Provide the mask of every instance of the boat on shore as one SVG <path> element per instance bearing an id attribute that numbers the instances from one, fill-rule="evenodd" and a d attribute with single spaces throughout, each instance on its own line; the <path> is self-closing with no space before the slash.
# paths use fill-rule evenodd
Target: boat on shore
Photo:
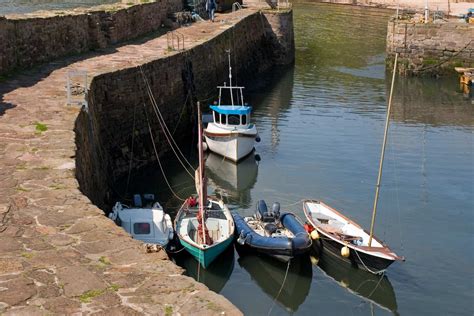
<path id="1" fill-rule="evenodd" d="M 268 211 L 265 201 L 261 200 L 257 204 L 257 210 L 255 215 L 248 217 L 243 217 L 235 211 L 232 212 L 236 228 L 238 238 L 237 242 L 240 246 L 256 252 L 268 255 L 282 261 L 286 262 L 294 257 L 308 252 L 311 246 L 311 240 L 304 227 L 297 219 L 295 215 L 291 213 L 284 213 L 280 215 L 280 207 L 279 203 L 274 203 L 272 211 Z"/>
<path id="2" fill-rule="evenodd" d="M 218 100 L 214 105 L 210 105 L 212 115 L 212 119 L 204 130 L 204 134 L 207 146 L 211 151 L 220 155 L 232 161 L 237 162 L 248 155 L 253 151 L 255 141 L 260 141 L 256 125 L 250 122 L 252 107 L 244 103 L 243 91 L 244 87 L 240 86 L 232 86 L 232 76 L 230 60 L 230 51 L 229 54 L 229 86 L 225 82 L 223 86 L 218 86 L 219 94 Z M 229 92 L 230 100 L 230 104 L 222 104 L 223 92 Z"/>
<path id="3" fill-rule="evenodd" d="M 108 217 L 121 227 L 135 239 L 143 241 L 145 243 L 157 245 L 166 249 L 170 241 L 173 240 L 174 234 L 173 226 L 170 216 L 164 212 L 163 207 L 155 199 L 153 194 L 144 194 L 143 196 L 135 193 L 132 207 L 117 201 Z"/>
<path id="4" fill-rule="evenodd" d="M 231 213 L 223 201 L 211 196 L 207 196 L 207 186 L 204 171 L 202 136 L 202 126 L 200 109 L 198 104 L 198 136 L 199 158 L 199 167 L 195 172 L 196 188 L 198 193 L 197 198 L 193 196 L 187 199 L 180 208 L 175 219 L 175 230 L 180 242 L 187 251 L 200 263 L 203 268 L 207 268 L 232 242 L 234 237 L 234 222 Z"/>

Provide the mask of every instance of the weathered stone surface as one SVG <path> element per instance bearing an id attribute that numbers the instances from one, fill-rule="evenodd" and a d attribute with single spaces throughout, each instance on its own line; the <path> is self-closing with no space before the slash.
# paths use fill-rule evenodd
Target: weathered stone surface
<path id="1" fill-rule="evenodd" d="M 47 300 L 43 306 L 48 312 L 56 314 L 61 314 L 70 315 L 76 313 L 80 313 L 81 311 L 81 303 L 75 300 L 70 299 L 63 297 L 56 297 L 58 298 L 54 298 Z"/>
<path id="2" fill-rule="evenodd" d="M 36 306 L 24 306 L 26 307 L 21 307 L 13 309 L 10 310 L 3 314 L 1 315 L 8 316 L 43 316 L 48 315 L 48 313 L 40 308 Z M 0 307 L 0 311 L 1 313 L 1 309 Z"/>
<path id="3" fill-rule="evenodd" d="M 35 64 L 45 62 L 61 56 L 83 53 L 92 49 L 103 48 L 121 42 L 139 37 L 160 29 L 165 22 L 169 13 L 181 10 L 182 1 L 172 0 L 166 0 L 131 6 L 124 3 L 87 9 L 64 12 L 60 15 L 56 15 L 46 12 L 41 12 L 23 15 L 10 15 L 5 19 L 0 19 L 0 48 L 0 75 L 17 68 L 29 67 Z"/>
<path id="4" fill-rule="evenodd" d="M 35 285 L 33 281 L 20 276 L 19 277 L 6 282 L 1 284 L 2 289 L 0 292 L 0 302 L 3 302 L 9 305 L 16 305 L 24 302 L 28 299 L 36 295 L 36 289 Z"/>
<path id="5" fill-rule="evenodd" d="M 474 24 L 460 24 L 458 20 L 451 20 L 448 22 L 435 24 L 413 23 L 405 21 L 392 20 L 388 23 L 387 34 L 387 53 L 389 61 L 393 61 L 395 53 L 399 53 L 398 71 L 403 74 L 430 75 L 446 72 L 454 72 L 454 66 L 474 67 L 474 31 Z"/>
<path id="6" fill-rule="evenodd" d="M 227 61 L 225 53 L 231 39 L 234 44 L 235 74 L 244 77 L 270 68 L 273 64 L 292 59 L 293 35 L 285 33 L 291 26 L 291 12 L 284 12 L 280 18 L 272 11 L 270 19 L 252 7 L 232 14 L 218 16 L 222 23 L 196 23 L 179 31 L 185 36 L 186 52 L 168 49 L 166 36 L 155 35 L 140 42 L 116 47 L 112 50 L 58 61 L 26 74 L 20 74 L 0 84 L 0 277 L 0 313 L 86 314 L 91 313 L 120 315 L 177 313 L 182 314 L 241 314 L 231 303 L 192 279 L 181 274 L 184 270 L 169 261 L 165 252 L 147 254 L 140 242 L 134 240 L 105 216 L 103 210 L 110 206 L 113 179 L 128 172 L 133 108 L 148 100 L 139 65 L 143 69 L 156 95 L 166 121 L 171 125 L 179 123 L 185 137 L 194 112 L 192 103 L 185 99 L 202 99 L 226 78 Z M 73 69 L 87 69 L 89 80 L 88 90 L 89 112 L 66 104 L 65 79 L 68 71 Z M 154 155 L 142 110 L 136 128 L 137 168 L 146 165 Z M 110 42 L 134 35 L 126 32 L 130 25 L 123 25 L 111 33 Z M 165 155 L 169 149 L 160 141 L 158 154 Z M 268 47 L 278 48 L 279 60 Z M 152 129 L 158 133 L 158 125 L 154 121 Z"/>
<path id="7" fill-rule="evenodd" d="M 94 273 L 90 271 L 86 268 L 82 266 L 67 266 L 59 269 L 57 275 L 60 283 L 64 288 L 65 295 L 68 297 L 76 297 L 81 295 L 88 291 L 100 290 L 104 290 L 107 286 L 101 279 L 101 278 Z"/>

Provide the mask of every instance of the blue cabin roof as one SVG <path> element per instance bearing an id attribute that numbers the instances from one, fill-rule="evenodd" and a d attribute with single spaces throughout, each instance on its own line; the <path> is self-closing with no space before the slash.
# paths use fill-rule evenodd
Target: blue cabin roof
<path id="1" fill-rule="evenodd" d="M 240 106 L 222 105 L 220 106 L 212 105 L 210 106 L 211 110 L 215 111 L 221 114 L 234 114 L 241 115 L 250 114 L 253 107 L 249 106 Z"/>

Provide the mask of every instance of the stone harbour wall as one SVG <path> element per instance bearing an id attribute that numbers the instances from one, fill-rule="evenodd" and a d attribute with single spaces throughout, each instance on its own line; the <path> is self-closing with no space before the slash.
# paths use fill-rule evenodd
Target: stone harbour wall
<path id="1" fill-rule="evenodd" d="M 399 53 L 399 59 L 398 68 L 400 73 L 421 75 L 426 74 L 437 74 L 450 72 L 454 72 L 454 67 L 474 67 L 474 25 L 453 21 L 442 23 L 412 23 L 404 21 L 393 20 L 388 23 L 387 36 L 387 51 L 388 65 L 393 64 L 395 53 Z"/>
<path id="2" fill-rule="evenodd" d="M 134 240 L 121 228 L 104 216 L 113 178 L 126 172 L 130 158 L 133 117 L 136 116 L 134 155 L 140 158 L 133 167 L 137 168 L 146 163 L 154 163 L 144 111 L 149 115 L 160 155 L 165 155 L 168 151 L 150 107 L 141 75 L 143 69 L 167 124 L 179 140 L 191 134 L 195 101 L 207 99 L 216 92 L 215 85 L 224 81 L 227 75 L 226 49 L 232 49 L 236 83 L 245 83 L 246 79 L 270 68 L 278 61 L 268 47 L 289 46 L 280 40 L 278 45 L 272 42 L 271 28 L 266 27 L 266 15 L 251 7 L 235 13 L 219 14 L 217 23 L 199 22 L 179 29 L 185 39 L 185 51 L 169 50 L 166 36 L 155 36 L 119 46 L 105 52 L 65 58 L 0 80 L 0 314 L 5 315 L 189 315 L 241 315 L 237 308 L 222 296 L 211 291 L 204 285 L 182 274 L 183 270 L 174 264 L 164 252 L 146 253 L 141 242 Z M 88 108 L 66 104 L 66 77 L 70 70 L 84 70 L 91 79 L 87 87 Z"/>
<path id="3" fill-rule="evenodd" d="M 4 75 L 18 69 L 28 68 L 64 56 L 78 54 L 97 49 L 105 48 L 123 41 L 131 40 L 160 29 L 165 22 L 169 13 L 180 11 L 182 7 L 182 0 L 160 0 L 160 1 L 137 5 L 112 5 L 79 11 L 69 11 L 54 15 L 46 12 L 42 14 L 38 13 L 7 17 L 0 16 L 0 75 Z"/>
<path id="4" fill-rule="evenodd" d="M 149 83 L 159 108 L 169 128 L 178 142 L 192 136 L 197 101 L 201 100 L 203 109 L 207 109 L 209 98 L 217 94 L 216 86 L 228 80 L 228 57 L 226 51 L 230 48 L 233 73 L 233 84 L 244 84 L 257 74 L 269 70 L 273 65 L 291 63 L 294 59 L 294 41 L 292 27 L 292 11 L 281 14 L 260 12 L 247 16 L 230 28 L 200 44 L 181 52 L 172 52 L 167 56 L 136 66 L 96 76 L 91 83 L 88 98 L 89 114 L 81 113 L 76 123 L 77 150 L 76 161 L 76 173 L 83 192 L 97 205 L 103 208 L 112 203 L 113 190 L 112 186 L 115 181 L 129 172 L 131 158 L 133 170 L 156 162 L 155 154 L 148 127 L 147 116 L 150 121 L 155 142 L 160 155 L 167 153 L 174 157 L 153 110 L 144 82 L 143 73 Z M 134 149 L 132 155 L 132 136 Z"/>

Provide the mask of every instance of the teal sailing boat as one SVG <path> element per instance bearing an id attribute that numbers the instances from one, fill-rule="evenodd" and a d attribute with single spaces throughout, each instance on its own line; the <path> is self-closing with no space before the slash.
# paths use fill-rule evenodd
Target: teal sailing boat
<path id="1" fill-rule="evenodd" d="M 232 242 L 234 237 L 234 222 L 231 213 L 225 204 L 220 200 L 215 197 L 207 196 L 207 189 L 204 168 L 202 137 L 202 120 L 199 103 L 198 104 L 198 136 L 199 158 L 199 167 L 195 172 L 196 188 L 198 194 L 197 199 L 193 197 L 188 198 L 183 204 L 176 215 L 175 224 L 175 230 L 181 243 L 186 250 L 200 263 L 203 268 L 207 268 Z"/>

